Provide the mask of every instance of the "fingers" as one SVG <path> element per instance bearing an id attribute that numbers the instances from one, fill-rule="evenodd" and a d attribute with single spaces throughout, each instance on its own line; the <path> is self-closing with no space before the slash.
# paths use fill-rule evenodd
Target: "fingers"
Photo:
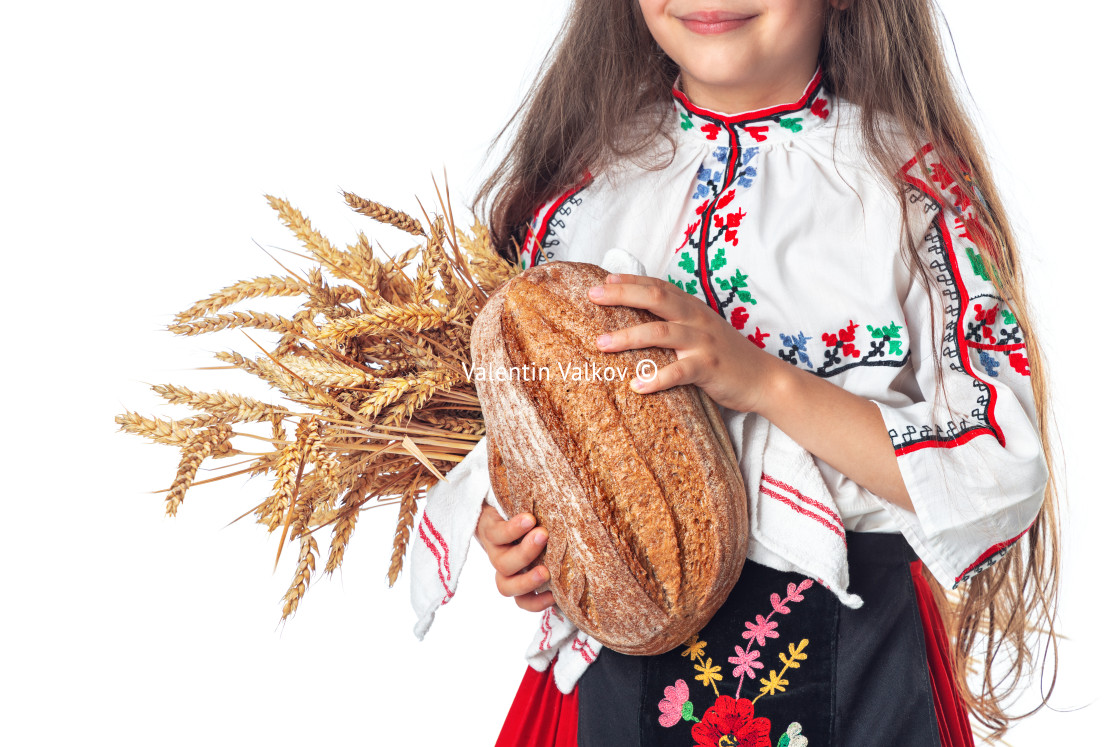
<path id="1" fill-rule="evenodd" d="M 664 390 L 683 384 L 698 382 L 705 367 L 704 363 L 700 360 L 701 356 L 691 356 L 686 358 L 681 358 L 667 366 L 658 368 L 644 378 L 636 378 L 631 380 L 631 386 L 634 390 L 644 394 Z"/>
<path id="2" fill-rule="evenodd" d="M 675 321 L 687 318 L 691 307 L 697 300 L 667 281 L 656 278 L 623 274 L 616 276 L 620 279 L 612 282 L 610 275 L 604 284 L 591 287 L 588 293 L 591 300 L 597 303 L 607 305 L 622 305 L 647 309 L 663 319 Z"/>
<path id="3" fill-rule="evenodd" d="M 507 576 L 511 576 L 518 573 L 534 562 L 543 552 L 547 538 L 547 532 L 542 528 L 534 528 L 520 543 L 497 546 L 488 556 L 491 563 L 500 574 Z"/>
<path id="4" fill-rule="evenodd" d="M 702 346 L 710 342 L 710 334 L 679 323 L 662 320 L 658 320 L 602 334 L 595 340 L 599 349 L 608 352 L 627 350 L 650 347 L 659 347 L 679 350 Z"/>
<path id="5" fill-rule="evenodd" d="M 480 515 L 477 530 L 478 537 L 486 549 L 489 556 L 492 547 L 511 544 L 522 538 L 536 523 L 534 517 L 530 514 L 519 514 L 512 517 L 508 520 L 503 520 L 498 512 L 492 505 L 485 504 Z"/>
<path id="6" fill-rule="evenodd" d="M 544 565 L 539 565 L 531 569 L 513 574 L 504 574 L 500 571 L 496 572 L 495 577 L 496 586 L 501 594 L 508 597 L 517 597 L 531 594 L 548 580 L 549 575 L 547 569 Z"/>
<path id="7" fill-rule="evenodd" d="M 514 598 L 516 605 L 523 609 L 534 612 L 539 612 L 553 605 L 555 602 L 552 591 L 547 591 L 540 593 L 532 593 L 518 596 Z"/>

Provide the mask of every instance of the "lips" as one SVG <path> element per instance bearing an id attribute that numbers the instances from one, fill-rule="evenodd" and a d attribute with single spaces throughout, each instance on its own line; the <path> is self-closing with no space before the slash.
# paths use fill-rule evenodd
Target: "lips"
<path id="1" fill-rule="evenodd" d="M 715 34 L 727 32 L 741 27 L 756 16 L 726 11 L 699 11 L 680 17 L 682 24 L 691 31 L 702 34 Z"/>
<path id="2" fill-rule="evenodd" d="M 715 23 L 734 20 L 745 20 L 751 17 L 750 14 L 738 13 L 727 11 L 699 11 L 679 17 L 683 21 L 695 21 L 703 23 Z"/>

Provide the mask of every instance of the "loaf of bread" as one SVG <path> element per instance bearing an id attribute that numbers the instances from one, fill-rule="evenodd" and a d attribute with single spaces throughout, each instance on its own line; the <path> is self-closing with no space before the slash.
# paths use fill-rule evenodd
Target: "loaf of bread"
<path id="1" fill-rule="evenodd" d="M 489 469 L 494 494 L 508 515 L 529 511 L 550 534 L 543 558 L 557 606 L 582 630 L 619 653 L 651 655 L 666 652 L 700 630 L 721 606 L 741 573 L 748 542 L 747 498 L 735 454 L 716 405 L 699 387 L 684 385 L 649 394 L 636 393 L 628 386 L 644 358 L 663 368 L 676 360 L 675 352 L 658 347 L 603 353 L 594 343 L 598 335 L 657 319 L 648 310 L 597 304 L 588 299 L 588 288 L 604 282 L 607 272 L 593 264 L 555 261 L 521 272 L 495 291 L 474 322 L 471 339 L 473 375 L 487 429 Z"/>

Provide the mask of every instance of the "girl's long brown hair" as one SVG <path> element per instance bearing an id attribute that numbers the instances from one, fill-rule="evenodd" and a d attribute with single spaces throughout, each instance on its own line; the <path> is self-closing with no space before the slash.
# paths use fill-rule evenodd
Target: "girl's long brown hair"
<path id="1" fill-rule="evenodd" d="M 1050 439 L 1050 398 L 1046 361 L 1038 341 L 1027 298 L 1017 244 L 977 131 L 958 98 L 944 53 L 934 0 L 853 0 L 845 10 L 828 7 L 820 58 L 826 88 L 861 107 L 861 131 L 868 158 L 897 192 L 901 212 L 907 209 L 899 168 L 929 141 L 957 184 L 972 183 L 983 199 L 973 201 L 992 240 L 979 242 L 988 273 L 1018 322 L 1026 346 L 1042 446 L 1050 474 L 1041 511 L 1030 530 L 991 571 L 981 572 L 949 594 L 931 582 L 953 643 L 958 687 L 973 717 L 999 739 L 1012 721 L 1034 713 L 1049 701 L 1056 679 L 1056 666 L 1051 667 L 1037 707 L 1013 716 L 1009 706 L 1036 663 L 1043 669 L 1048 652 L 1056 655 L 1055 610 L 1059 564 L 1058 492 Z M 641 115 L 672 112 L 670 89 L 679 69 L 648 34 L 636 0 L 575 0 L 547 62 L 517 112 L 496 139 L 517 123 L 505 156 L 480 189 L 474 203 L 476 213 L 486 212 L 494 244 L 512 262 L 534 210 L 543 202 L 580 182 L 585 169 L 596 173 L 618 158 L 639 156 L 659 135 L 668 138 L 672 118 Z M 899 241 L 907 262 L 930 288 L 931 278 L 909 231 Z M 891 118 L 905 135 L 903 143 L 885 128 Z M 975 689 L 967 677 L 971 668 L 977 673 Z"/>

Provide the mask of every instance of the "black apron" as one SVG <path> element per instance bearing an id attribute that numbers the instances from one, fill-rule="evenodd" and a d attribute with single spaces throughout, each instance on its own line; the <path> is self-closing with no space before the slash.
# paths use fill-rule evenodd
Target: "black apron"
<path id="1" fill-rule="evenodd" d="M 901 534 L 847 533 L 851 590 L 865 601 L 858 611 L 844 607 L 826 587 L 801 575 L 777 571 L 748 560 L 727 601 L 698 636 L 667 653 L 651 657 L 623 655 L 605 648 L 579 681 L 578 747 L 675 747 L 679 745 L 710 747 L 940 747 L 940 739 L 926 657 L 925 638 L 910 567 L 916 556 Z"/>

